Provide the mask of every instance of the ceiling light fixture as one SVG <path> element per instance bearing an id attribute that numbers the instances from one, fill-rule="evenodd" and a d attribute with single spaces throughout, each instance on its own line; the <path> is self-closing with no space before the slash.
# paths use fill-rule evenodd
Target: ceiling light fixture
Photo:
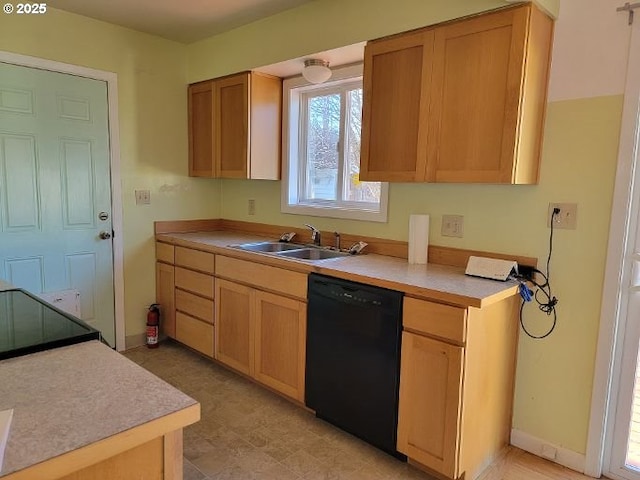
<path id="1" fill-rule="evenodd" d="M 302 76 L 311 83 L 316 84 L 320 84 L 330 79 L 332 72 L 329 66 L 329 62 L 321 59 L 308 59 L 304 61 L 304 67 L 302 71 Z"/>

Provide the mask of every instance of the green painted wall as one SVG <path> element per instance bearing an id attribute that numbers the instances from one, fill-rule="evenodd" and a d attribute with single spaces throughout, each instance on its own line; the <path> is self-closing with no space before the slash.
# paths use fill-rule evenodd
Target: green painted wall
<path id="1" fill-rule="evenodd" d="M 45 15 L 0 15 L 0 50 L 43 58 L 117 73 L 118 77 L 121 172 L 124 218 L 125 314 L 127 336 L 144 332 L 145 308 L 155 300 L 153 220 L 184 218 L 206 218 L 218 216 L 218 183 L 187 178 L 186 46 L 180 44 L 50 8 Z M 150 206 L 135 206 L 134 189 L 150 189 L 152 202 Z"/>
<path id="2" fill-rule="evenodd" d="M 585 453 L 604 267 L 622 107 L 622 95 L 554 102 L 549 104 L 545 132 L 540 182 L 537 186 L 390 184 L 389 223 L 377 223 L 294 216 L 280 213 L 280 182 L 220 180 L 222 218 L 295 226 L 311 222 L 319 228 L 403 240 L 407 239 L 408 219 L 411 213 L 431 214 L 430 242 L 439 245 L 511 253 L 538 257 L 543 266 L 547 254 L 549 230 L 546 226 L 548 202 L 578 202 L 578 228 L 574 231 L 557 231 L 552 265 L 554 294 L 559 298 L 557 330 L 544 341 L 534 341 L 521 334 L 518 363 L 513 427 L 541 439 L 579 453 Z M 456 16 L 504 5 L 502 1 L 421 1 L 403 0 L 391 3 L 380 0 L 320 0 L 218 36 L 188 46 L 188 79 L 194 81 L 252 68 L 433 23 Z M 442 214 L 464 214 L 464 239 L 441 237 L 439 228 Z M 534 332 L 542 332 L 550 320 L 530 305 L 526 310 L 526 320 Z M 256 199 L 256 216 L 247 216 L 247 200 Z"/>

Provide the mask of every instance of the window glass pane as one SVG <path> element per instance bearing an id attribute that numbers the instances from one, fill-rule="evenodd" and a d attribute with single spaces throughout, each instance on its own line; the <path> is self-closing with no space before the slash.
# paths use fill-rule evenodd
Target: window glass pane
<path id="1" fill-rule="evenodd" d="M 307 116 L 308 122 L 307 126 L 306 161 L 306 175 L 307 181 L 306 198 L 310 200 L 337 200 L 337 187 L 339 159 L 338 150 L 338 145 L 340 133 L 340 119 L 341 113 L 339 92 L 325 95 L 310 97 L 307 104 Z"/>
<path id="2" fill-rule="evenodd" d="M 344 196 L 343 200 L 347 201 L 368 202 L 379 203 L 380 199 L 381 186 L 380 182 L 359 182 L 361 135 L 362 95 L 362 88 L 350 90 L 347 95 L 346 122 L 345 161 L 346 174 L 345 175 Z"/>

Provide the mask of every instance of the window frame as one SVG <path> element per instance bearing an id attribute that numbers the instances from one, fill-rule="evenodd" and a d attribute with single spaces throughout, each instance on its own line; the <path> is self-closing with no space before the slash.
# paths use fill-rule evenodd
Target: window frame
<path id="1" fill-rule="evenodd" d="M 304 93 L 361 82 L 363 70 L 362 64 L 357 64 L 333 70 L 332 80 L 320 85 L 311 84 L 301 76 L 285 79 L 283 83 L 283 143 L 282 147 L 283 159 L 281 197 L 281 209 L 282 213 L 382 222 L 387 222 L 388 202 L 388 183 L 381 182 L 380 202 L 378 209 L 364 208 L 364 202 L 357 202 L 325 200 L 318 200 L 306 201 L 300 198 L 300 184 L 307 181 L 306 174 L 306 160 L 300 161 L 299 156 L 302 134 L 300 130 L 301 102 L 301 97 Z M 341 197 L 344 186 L 339 184 L 338 189 Z M 341 131 L 341 141 L 344 142 L 344 131 Z M 341 130 L 344 130 L 345 123 L 341 121 Z M 343 161 L 342 169 L 347 168 Z M 345 149 L 343 144 L 341 150 Z"/>

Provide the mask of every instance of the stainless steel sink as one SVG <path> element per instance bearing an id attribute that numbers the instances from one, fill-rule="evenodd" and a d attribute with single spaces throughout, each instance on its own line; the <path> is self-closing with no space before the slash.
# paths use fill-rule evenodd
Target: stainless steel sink
<path id="1" fill-rule="evenodd" d="M 234 248 L 256 252 L 274 253 L 279 252 L 290 250 L 297 250 L 306 248 L 304 245 L 279 242 L 259 242 L 257 243 L 251 243 L 245 244 L 233 245 Z"/>
<path id="2" fill-rule="evenodd" d="M 260 242 L 231 245 L 229 246 L 243 250 L 248 251 L 270 254 L 282 257 L 313 261 L 318 261 L 349 256 L 348 253 L 341 252 L 324 248 L 307 245 L 286 243 L 273 241 Z"/>
<path id="3" fill-rule="evenodd" d="M 295 258 L 309 260 L 323 260 L 342 257 L 349 256 L 345 253 L 336 251 L 313 248 L 306 248 L 302 249 L 278 252 L 277 255 L 283 257 Z"/>

